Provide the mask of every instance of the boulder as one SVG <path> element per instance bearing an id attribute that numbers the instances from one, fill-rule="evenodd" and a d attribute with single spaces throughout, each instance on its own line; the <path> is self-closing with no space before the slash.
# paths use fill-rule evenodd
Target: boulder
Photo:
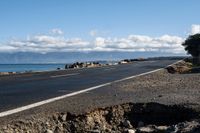
<path id="1" fill-rule="evenodd" d="M 123 125 L 124 126 L 127 128 L 132 128 L 133 127 L 130 122 L 129 120 L 124 120 Z"/>
<path id="2" fill-rule="evenodd" d="M 147 127 L 149 126 L 145 127 L 142 127 L 138 129 L 139 133 L 151 133 L 155 132 L 155 129 L 151 127 Z"/>
<path id="3" fill-rule="evenodd" d="M 52 130 L 48 129 L 44 132 L 47 133 L 54 133 Z"/>
<path id="4" fill-rule="evenodd" d="M 127 133 L 136 133 L 136 130 L 134 129 L 128 129 Z"/>

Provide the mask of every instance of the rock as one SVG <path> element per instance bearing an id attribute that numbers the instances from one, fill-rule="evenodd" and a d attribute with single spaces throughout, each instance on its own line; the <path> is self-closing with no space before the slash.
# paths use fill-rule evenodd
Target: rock
<path id="1" fill-rule="evenodd" d="M 53 118 L 54 121 L 57 121 L 58 119 L 58 115 L 57 114 L 53 114 L 52 118 Z"/>
<path id="2" fill-rule="evenodd" d="M 107 132 L 111 133 L 113 131 L 109 128 L 107 128 L 106 127 L 105 132 Z"/>
<path id="3" fill-rule="evenodd" d="M 62 113 L 58 115 L 57 120 L 60 120 L 58 121 L 63 122 L 67 120 L 67 114 L 64 114 Z"/>
<path id="4" fill-rule="evenodd" d="M 167 132 L 171 132 L 169 133 L 173 132 L 174 133 L 178 131 L 175 127 L 176 126 L 170 126 L 167 130 Z"/>
<path id="5" fill-rule="evenodd" d="M 63 131 L 57 126 L 54 131 L 54 133 L 61 133 Z"/>
<path id="6" fill-rule="evenodd" d="M 124 126 L 127 128 L 132 128 L 132 126 L 129 120 L 125 120 L 123 123 L 123 127 Z"/>
<path id="7" fill-rule="evenodd" d="M 179 127 L 176 125 L 174 126 L 173 127 L 174 130 L 173 130 L 175 133 L 179 131 Z"/>
<path id="8" fill-rule="evenodd" d="M 121 60 L 123 61 L 118 62 L 118 64 L 127 64 L 128 62 Z"/>
<path id="9" fill-rule="evenodd" d="M 177 127 L 178 131 L 185 133 L 199 133 L 200 131 L 200 123 L 197 121 L 192 121 L 190 122 L 186 122 L 177 124 L 175 127 Z"/>
<path id="10" fill-rule="evenodd" d="M 67 120 L 67 116 L 68 115 L 64 114 L 61 119 L 63 120 L 61 121 L 66 121 Z"/>
<path id="11" fill-rule="evenodd" d="M 183 61 L 181 62 L 180 62 L 176 64 L 169 66 L 166 68 L 168 72 L 172 74 L 177 73 L 181 73 L 179 74 L 184 73 L 190 73 L 192 68 L 192 64 L 184 61 Z"/>
<path id="12" fill-rule="evenodd" d="M 49 129 L 48 129 L 44 132 L 47 133 L 53 133 L 53 131 Z"/>
<path id="13" fill-rule="evenodd" d="M 7 130 L 7 126 L 5 126 L 1 129 L 6 130 Z"/>
<path id="14" fill-rule="evenodd" d="M 162 131 L 164 131 L 168 129 L 168 126 L 157 126 L 156 129 Z"/>
<path id="15" fill-rule="evenodd" d="M 68 69 L 69 67 L 67 63 L 65 66 L 65 69 Z"/>
<path id="16" fill-rule="evenodd" d="M 9 72 L 0 72 L 0 75 L 9 75 Z"/>
<path id="17" fill-rule="evenodd" d="M 166 68 L 168 72 L 174 74 L 176 71 L 174 67 L 170 66 L 169 66 Z"/>
<path id="18" fill-rule="evenodd" d="M 134 129 L 128 129 L 127 133 L 136 133 L 136 130 Z"/>
<path id="19" fill-rule="evenodd" d="M 156 132 L 154 131 L 156 130 L 151 127 L 143 127 L 139 128 L 139 133 L 151 133 Z"/>

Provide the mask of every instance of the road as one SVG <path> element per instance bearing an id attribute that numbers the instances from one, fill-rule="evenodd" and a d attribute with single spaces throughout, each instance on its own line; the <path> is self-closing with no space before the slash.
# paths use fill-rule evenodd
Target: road
<path id="1" fill-rule="evenodd" d="M 9 76 L 0 76 L 0 112 L 6 111 L 20 107 L 44 100 L 67 94 L 95 86 L 118 80 L 135 75 L 151 71 L 157 69 L 165 67 L 177 61 L 178 60 L 158 60 L 156 61 L 148 61 L 136 62 L 128 64 L 124 64 L 112 66 L 99 67 L 95 68 L 77 69 L 66 70 L 46 72 L 38 73 L 13 75 Z"/>

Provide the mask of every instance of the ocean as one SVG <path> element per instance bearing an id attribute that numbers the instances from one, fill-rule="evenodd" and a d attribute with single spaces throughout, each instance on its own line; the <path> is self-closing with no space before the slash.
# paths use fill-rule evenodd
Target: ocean
<path id="1" fill-rule="evenodd" d="M 62 69 L 66 69 L 65 68 L 66 63 L 42 63 L 44 64 L 40 63 L 42 64 L 0 64 L 0 72 L 27 72 L 44 71 L 57 70 L 58 68 Z M 112 64 L 119 62 L 115 60 L 111 61 L 105 61 L 99 60 L 97 61 L 85 61 L 88 62 L 99 62 L 101 64 L 109 64 L 107 63 Z M 67 63 L 68 65 L 71 64 L 76 63 L 74 62 L 72 63 Z"/>
<path id="2" fill-rule="evenodd" d="M 24 72 L 28 71 L 26 72 L 31 71 L 43 71 L 52 70 L 56 70 L 58 68 L 64 69 L 65 68 L 65 64 L 0 64 L 0 72 Z"/>

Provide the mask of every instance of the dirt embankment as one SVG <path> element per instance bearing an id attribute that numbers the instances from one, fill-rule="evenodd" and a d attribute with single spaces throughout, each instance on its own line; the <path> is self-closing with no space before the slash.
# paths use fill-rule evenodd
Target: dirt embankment
<path id="1" fill-rule="evenodd" d="M 180 61 L 180 62 L 167 67 L 168 68 L 166 68 L 168 72 L 173 74 L 177 73 L 182 74 L 197 73 L 200 73 L 200 66 L 197 66 L 193 65 L 191 60 L 187 59 L 183 60 L 185 61 Z"/>
<path id="2" fill-rule="evenodd" d="M 64 132 L 69 133 L 162 133 L 167 132 L 165 133 L 178 132 L 193 132 L 198 133 L 200 130 L 200 124 L 198 118 L 199 118 L 198 113 L 191 109 L 185 108 L 182 106 L 173 105 L 175 106 L 168 106 L 156 103 L 139 103 L 135 104 L 131 103 L 119 105 L 109 107 L 96 109 L 92 111 L 85 114 L 76 115 L 69 113 L 55 113 L 51 118 L 50 116 L 45 123 L 41 122 L 33 123 L 35 122 L 19 121 L 12 125 L 7 126 L 8 132 L 29 132 L 60 133 Z M 6 133 L 6 128 L 4 130 Z"/>
<path id="3" fill-rule="evenodd" d="M 87 102 L 88 106 L 96 103 L 89 103 L 91 102 L 95 102 L 95 98 L 99 104 L 103 99 L 106 106 L 106 102 L 116 101 L 116 99 L 122 99 L 119 104 L 110 106 L 93 108 L 92 109 L 80 114 L 76 114 L 66 111 L 60 111 L 47 115 L 42 118 L 35 118 L 28 120 L 21 119 L 13 121 L 6 125 L 0 128 L 0 132 L 5 133 L 19 132 L 20 133 L 26 132 L 43 133 L 60 133 L 64 132 L 69 133 L 119 133 L 184 133 L 200 133 L 200 103 L 198 99 L 200 98 L 199 77 L 200 75 L 191 71 L 195 68 L 187 62 L 182 61 L 161 71 L 120 83 L 117 83 L 104 89 L 100 89 L 96 92 L 84 94 L 80 96 L 81 98 L 76 97 L 72 98 L 72 101 L 77 100 L 78 103 L 83 102 L 83 99 L 87 100 L 88 96 L 91 100 Z M 69 101 L 66 100 L 66 104 L 64 101 L 53 104 L 54 109 L 60 104 L 67 106 Z M 97 99 L 99 94 L 101 94 L 101 98 Z M 173 68 L 173 72 L 171 72 L 171 68 Z M 87 106 L 85 103 L 84 106 Z"/>

